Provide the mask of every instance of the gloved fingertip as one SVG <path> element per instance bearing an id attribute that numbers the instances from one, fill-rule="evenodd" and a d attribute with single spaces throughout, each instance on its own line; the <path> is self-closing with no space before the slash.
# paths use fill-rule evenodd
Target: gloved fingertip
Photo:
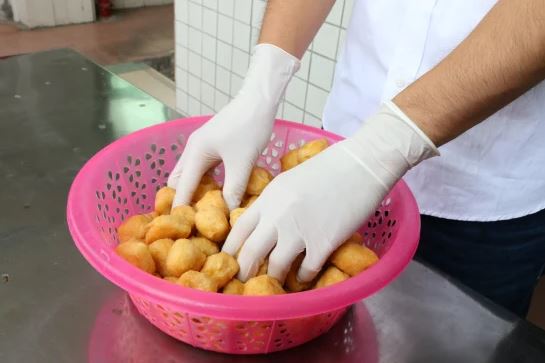
<path id="1" fill-rule="evenodd" d="M 305 283 L 312 281 L 318 274 L 320 271 L 320 269 L 311 269 L 301 266 L 297 274 L 297 278 L 298 282 Z"/>
<path id="2" fill-rule="evenodd" d="M 167 180 L 167 186 L 171 188 L 176 189 L 179 178 L 179 175 L 170 175 Z"/>
<path id="3" fill-rule="evenodd" d="M 292 262 L 294 258 L 290 256 L 285 256 L 280 259 L 275 257 L 273 249 L 273 253 L 269 256 L 268 268 L 267 269 L 267 274 L 272 277 L 283 283 L 290 268 Z"/>
<path id="4" fill-rule="evenodd" d="M 179 192 L 177 191 L 172 204 L 172 208 L 174 208 L 181 205 L 189 205 L 189 203 L 188 198 L 183 195 Z"/>
<path id="5" fill-rule="evenodd" d="M 245 282 L 250 279 L 250 278 L 255 276 L 258 270 L 259 266 L 255 264 L 247 264 L 243 262 L 239 263 L 240 269 L 237 277 L 240 281 Z"/>
<path id="6" fill-rule="evenodd" d="M 224 194 L 224 199 L 230 211 L 231 211 L 239 207 L 240 206 L 241 198 L 241 197 L 231 194 Z"/>
<path id="7" fill-rule="evenodd" d="M 246 187 L 253 163 L 245 163 L 241 164 L 232 162 L 225 162 L 225 181 L 223 191 L 223 196 L 230 210 L 236 209 L 239 205 L 246 190 Z"/>
<path id="8" fill-rule="evenodd" d="M 227 253 L 233 256 L 236 256 L 238 251 L 254 229 L 257 224 L 257 218 L 250 215 L 242 215 L 239 219 L 228 235 L 226 240 L 222 247 L 222 251 Z"/>
<path id="9" fill-rule="evenodd" d="M 221 250 L 221 251 L 226 253 L 232 256 L 235 256 L 236 254 L 236 250 L 234 250 L 234 246 L 232 243 L 228 244 L 227 245 L 227 241 L 223 246 Z"/>

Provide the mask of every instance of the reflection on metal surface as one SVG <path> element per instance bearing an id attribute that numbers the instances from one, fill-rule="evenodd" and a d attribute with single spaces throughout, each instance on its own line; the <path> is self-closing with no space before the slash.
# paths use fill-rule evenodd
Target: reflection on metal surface
<path id="1" fill-rule="evenodd" d="M 288 363 L 306 361 L 314 363 L 378 363 L 378 345 L 374 326 L 371 317 L 363 304 L 356 304 L 329 332 L 313 341 L 287 351 L 257 356 L 235 356 L 203 351 L 171 338 L 154 327 L 140 315 L 126 294 L 119 292 L 112 295 L 100 309 L 89 339 L 88 358 L 89 363 L 110 363 L 125 362 L 154 363 L 159 361 L 172 363 L 241 362 L 284 362 Z"/>
<path id="2" fill-rule="evenodd" d="M 72 51 L 57 50 L 0 60 L 0 258 L 0 363 L 39 362 L 71 363 L 78 362 L 123 363 L 127 353 L 137 354 L 135 362 L 198 362 L 333 362 L 440 363 L 481 362 L 545 362 L 545 333 L 507 313 L 418 263 L 412 263 L 398 279 L 379 293 L 360 303 L 327 334 L 298 348 L 265 356 L 249 357 L 223 355 L 195 349 L 163 334 L 134 312 L 124 293 L 110 284 L 90 267 L 76 250 L 66 228 L 65 219 L 66 194 L 73 177 L 88 158 L 113 140 L 133 130 L 178 117 L 175 113 L 157 101 Z"/>
<path id="3" fill-rule="evenodd" d="M 113 138 L 118 138 L 131 132 L 151 125 L 150 120 L 156 119 L 158 115 L 163 115 L 163 119 L 168 119 L 168 109 L 162 104 L 144 94 L 136 98 L 134 92 L 135 88 L 130 83 L 118 77 L 109 77 L 109 88 L 115 93 L 117 97 L 111 97 L 109 103 L 107 119 L 116 121 L 109 124 L 112 129 Z M 136 113 L 139 117 L 134 117 Z"/>
<path id="4" fill-rule="evenodd" d="M 110 292 L 113 288 L 93 271 L 77 252 L 67 231 L 65 221 L 66 196 L 73 177 L 88 158 L 113 140 L 129 132 L 154 124 L 178 117 L 176 113 L 141 91 L 70 50 L 57 50 L 47 52 L 18 56 L 0 60 L 0 205 L 0 288 L 0 362 L 84 362 L 87 332 L 95 316 L 94 306 L 99 306 L 103 295 Z"/>

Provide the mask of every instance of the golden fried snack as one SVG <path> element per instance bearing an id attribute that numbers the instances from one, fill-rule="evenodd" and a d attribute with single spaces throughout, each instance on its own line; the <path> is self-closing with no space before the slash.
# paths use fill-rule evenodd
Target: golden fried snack
<path id="1" fill-rule="evenodd" d="M 174 216 L 176 216 L 183 219 L 193 228 L 195 224 L 195 210 L 190 206 L 181 205 L 172 209 L 171 213 L 170 214 Z"/>
<path id="2" fill-rule="evenodd" d="M 222 242 L 226 238 L 230 228 L 225 214 L 219 209 L 210 207 L 203 209 L 198 209 L 195 217 L 196 229 L 206 238 L 215 242 Z"/>
<path id="3" fill-rule="evenodd" d="M 180 217 L 169 215 L 161 215 L 151 221 L 147 227 L 148 229 L 145 236 L 145 242 L 149 244 L 156 240 L 165 238 L 174 239 L 185 238 L 189 236 L 191 232 L 191 228 L 190 224 Z"/>
<path id="4" fill-rule="evenodd" d="M 242 200 L 240 206 L 244 208 L 248 208 L 254 203 L 258 196 L 254 195 L 255 196 L 246 195 Z"/>
<path id="5" fill-rule="evenodd" d="M 163 187 L 157 191 L 155 198 L 155 211 L 162 215 L 169 214 L 171 209 L 176 190 L 172 188 L 168 187 Z"/>
<path id="6" fill-rule="evenodd" d="M 168 253 L 174 242 L 172 239 L 160 239 L 151 243 L 148 248 L 155 263 L 157 270 L 161 276 L 166 276 L 166 261 Z"/>
<path id="7" fill-rule="evenodd" d="M 347 242 L 340 246 L 331 256 L 331 263 L 344 272 L 352 276 L 353 276 L 370 267 L 378 261 L 378 256 L 370 249 L 357 243 L 351 242 Z"/>
<path id="8" fill-rule="evenodd" d="M 176 283 L 182 286 L 197 289 L 202 291 L 217 292 L 218 288 L 216 281 L 207 275 L 201 272 L 192 270 L 184 273 L 179 278 Z"/>
<path id="9" fill-rule="evenodd" d="M 268 268 L 268 258 L 265 258 L 265 259 L 261 265 L 260 266 L 256 274 L 256 276 L 264 275 L 267 274 Z"/>
<path id="10" fill-rule="evenodd" d="M 330 266 L 325 270 L 316 283 L 313 288 L 315 289 L 324 287 L 328 286 L 347 280 L 350 276 L 334 266 Z"/>
<path id="11" fill-rule="evenodd" d="M 298 156 L 298 163 L 301 163 L 305 161 L 314 156 L 328 147 L 328 141 L 324 138 L 318 139 L 310 141 L 305 144 L 298 149 L 297 158 Z"/>
<path id="12" fill-rule="evenodd" d="M 246 189 L 246 194 L 253 195 L 260 195 L 264 189 L 270 182 L 273 178 L 269 171 L 263 168 L 259 167 L 254 167 L 250 175 Z"/>
<path id="13" fill-rule="evenodd" d="M 203 267 L 202 267 L 201 271 L 211 277 L 215 280 L 219 288 L 223 287 L 238 273 L 239 269 L 239 265 L 234 257 L 224 252 L 221 252 L 207 257 Z"/>
<path id="14" fill-rule="evenodd" d="M 229 222 L 231 227 L 233 227 L 240 216 L 246 209 L 247 208 L 236 208 L 230 212 L 230 218 Z"/>
<path id="15" fill-rule="evenodd" d="M 145 238 L 146 230 L 147 230 L 146 226 L 151 222 L 153 218 L 148 215 L 134 215 L 124 221 L 117 229 L 120 242 L 122 243 L 134 238 L 142 240 Z"/>
<path id="16" fill-rule="evenodd" d="M 187 271 L 192 270 L 200 270 L 206 260 L 206 256 L 197 246 L 187 239 L 178 239 L 173 244 L 167 256 L 166 263 L 166 275 L 171 276 L 178 277 Z"/>
<path id="17" fill-rule="evenodd" d="M 223 198 L 221 190 L 213 190 L 207 192 L 195 205 L 196 210 L 198 211 L 203 209 L 214 208 L 221 210 L 227 217 L 229 214 L 229 209 L 226 203 Z"/>
<path id="18" fill-rule="evenodd" d="M 362 235 L 358 232 L 356 232 L 344 243 L 349 242 L 351 242 L 356 243 L 360 245 L 363 245 L 363 239 Z"/>
<path id="19" fill-rule="evenodd" d="M 170 276 L 166 276 L 162 278 L 167 281 L 172 283 L 176 283 L 178 280 L 178 278 L 176 277 Z"/>
<path id="20" fill-rule="evenodd" d="M 200 200 L 208 191 L 213 190 L 217 190 L 221 188 L 219 186 L 211 176 L 207 174 L 205 174 L 202 178 L 198 186 L 193 195 L 192 202 L 194 203 Z"/>
<path id="21" fill-rule="evenodd" d="M 224 294 L 241 295 L 243 294 L 244 288 L 244 284 L 239 280 L 235 278 L 234 278 L 225 285 L 222 291 Z"/>
<path id="22" fill-rule="evenodd" d="M 217 244 L 211 241 L 204 237 L 191 237 L 190 239 L 192 243 L 193 243 L 207 256 L 209 256 L 215 254 L 219 252 L 219 248 Z"/>
<path id="23" fill-rule="evenodd" d="M 298 271 L 303 260 L 305 255 L 300 253 L 294 261 L 288 273 L 286 278 L 285 285 L 288 291 L 293 292 L 298 292 L 309 289 L 312 285 L 314 281 L 306 282 L 302 282 L 298 281 L 297 276 Z"/>
<path id="24" fill-rule="evenodd" d="M 264 296 L 271 295 L 284 294 L 285 292 L 281 285 L 279 281 L 273 278 L 268 275 L 263 275 L 250 278 L 244 285 L 243 295 Z"/>
<path id="25" fill-rule="evenodd" d="M 144 242 L 136 240 L 131 240 L 124 243 L 119 244 L 115 249 L 116 253 L 124 259 L 131 264 L 144 271 L 153 274 L 156 270 L 156 266 L 151 254 L 148 249 L 148 246 Z"/>
<path id="26" fill-rule="evenodd" d="M 298 154 L 299 150 L 298 149 L 294 149 L 283 155 L 280 160 L 281 164 L 281 169 L 282 171 L 286 171 L 298 165 L 299 163 L 298 158 Z"/>

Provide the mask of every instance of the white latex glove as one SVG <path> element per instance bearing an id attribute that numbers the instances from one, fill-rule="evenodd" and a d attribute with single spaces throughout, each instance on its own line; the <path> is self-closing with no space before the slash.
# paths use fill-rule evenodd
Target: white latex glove
<path id="1" fill-rule="evenodd" d="M 298 166 L 276 177 L 267 187 L 262 194 L 239 219 L 224 244 L 223 251 L 233 255 L 242 247 L 238 259 L 240 267 L 239 279 L 244 281 L 255 275 L 260 265 L 269 252 L 268 274 L 282 282 L 297 255 L 306 250 L 306 255 L 298 272 L 298 279 L 303 282 L 310 281 L 315 277 L 330 254 L 354 232 L 375 209 L 380 202 L 405 172 L 423 160 L 440 153 L 429 139 L 397 106 L 390 102 L 383 105 L 379 112 L 366 121 L 359 131 L 353 136 L 332 146 Z"/>
<path id="2" fill-rule="evenodd" d="M 292 76 L 300 66 L 300 60 L 272 44 L 260 44 L 255 47 L 248 71 L 241 89 L 235 98 L 216 115 L 191 135 L 180 159 L 173 170 L 168 180 L 168 186 L 176 189 L 173 207 L 183 204 L 188 204 L 201 178 L 209 169 L 223 161 L 225 169 L 225 179 L 223 189 L 223 195 L 230 209 L 238 208 L 252 169 L 258 157 L 269 141 L 279 103 Z"/>

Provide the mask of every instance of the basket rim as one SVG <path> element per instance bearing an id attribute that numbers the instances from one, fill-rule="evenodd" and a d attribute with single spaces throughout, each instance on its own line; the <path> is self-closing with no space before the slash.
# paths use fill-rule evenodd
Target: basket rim
<path id="1" fill-rule="evenodd" d="M 320 289 L 274 296 L 244 296 L 205 292 L 176 285 L 149 274 L 131 265 L 116 254 L 113 249 L 102 249 L 100 254 L 91 247 L 97 240 L 97 233 L 93 226 L 85 223 L 93 218 L 80 218 L 87 213 L 79 205 L 77 195 L 88 188 L 85 175 L 91 172 L 99 161 L 110 156 L 110 151 L 122 147 L 135 136 L 167 130 L 181 123 L 192 123 L 199 126 L 212 116 L 198 116 L 178 119 L 147 127 L 122 137 L 106 146 L 89 159 L 77 174 L 70 188 L 67 204 L 67 222 L 70 233 L 78 249 L 91 266 L 109 280 L 132 295 L 136 295 L 155 303 L 192 314 L 227 320 L 248 320 L 259 321 L 293 319 L 316 315 L 340 309 L 354 303 L 379 291 L 394 279 L 406 268 L 416 251 L 420 229 L 420 220 L 416 200 L 405 182 L 401 180 L 395 185 L 389 195 L 394 194 L 404 195 L 404 202 L 400 206 L 404 221 L 400 223 L 397 235 L 404 236 L 403 242 L 393 242 L 388 250 L 374 266 L 343 282 Z M 277 119 L 276 124 L 290 128 L 310 132 L 318 133 L 339 142 L 342 137 L 323 130 L 289 121 Z"/>

